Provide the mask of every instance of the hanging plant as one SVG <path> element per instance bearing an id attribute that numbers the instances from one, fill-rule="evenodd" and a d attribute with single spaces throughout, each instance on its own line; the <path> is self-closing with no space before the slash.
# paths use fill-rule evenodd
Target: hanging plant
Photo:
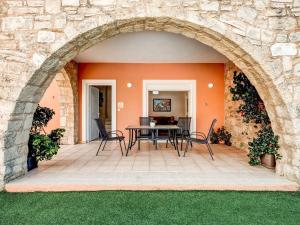
<path id="1" fill-rule="evenodd" d="M 238 73 L 235 70 L 233 80 L 234 87 L 229 88 L 231 93 L 233 101 L 242 101 L 237 111 L 243 118 L 243 121 L 246 123 L 253 122 L 257 124 L 261 124 L 266 125 L 270 124 L 269 118 L 263 102 L 255 88 L 248 79 L 242 72 Z"/>
<path id="2" fill-rule="evenodd" d="M 252 122 L 256 124 L 261 124 L 261 129 L 257 133 L 257 137 L 248 143 L 249 147 L 249 152 L 248 156 L 250 165 L 256 165 L 261 164 L 261 156 L 268 153 L 269 154 L 274 155 L 276 159 L 280 159 L 282 157 L 278 152 L 279 147 L 278 142 L 279 137 L 275 135 L 272 129 L 270 120 L 264 104 L 258 93 L 255 88 L 247 78 L 244 73 L 240 72 L 238 74 L 235 70 L 233 77 L 233 82 L 234 86 L 230 88 L 230 93 L 231 91 L 233 101 L 240 101 L 241 103 L 237 111 L 243 118 L 243 122 L 248 123 Z"/>

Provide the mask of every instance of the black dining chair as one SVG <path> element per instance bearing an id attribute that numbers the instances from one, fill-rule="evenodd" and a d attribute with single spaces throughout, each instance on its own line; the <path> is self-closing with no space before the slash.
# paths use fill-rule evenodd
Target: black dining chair
<path id="1" fill-rule="evenodd" d="M 152 134 L 150 130 L 148 129 L 143 129 L 139 130 L 139 131 L 137 135 L 138 146 L 138 150 L 140 150 L 140 141 L 143 140 L 150 140 L 152 138 Z M 140 117 L 139 120 L 140 125 L 150 125 L 151 118 L 149 117 Z"/>
<path id="2" fill-rule="evenodd" d="M 213 129 L 217 121 L 218 120 L 214 119 L 213 120 L 210 127 L 208 132 L 207 135 L 202 132 L 195 132 L 191 133 L 189 138 L 187 138 L 187 141 L 184 153 L 184 158 L 188 149 L 189 144 L 193 143 L 204 144 L 206 145 L 209 153 L 212 159 L 213 160 L 214 160 L 213 156 L 213 152 L 211 147 L 210 144 L 209 145 L 211 134 L 212 136 Z M 194 137 L 194 138 L 191 137 L 195 136 Z"/>
<path id="3" fill-rule="evenodd" d="M 183 140 L 188 140 L 186 139 L 190 138 L 190 133 L 191 117 L 179 117 L 178 119 L 177 126 L 182 129 L 177 131 L 176 136 L 176 143 L 178 146 L 178 139 L 181 139 L 181 151 L 183 147 Z M 170 140 L 167 140 L 166 147 L 168 147 L 168 141 Z M 192 143 L 190 143 L 191 145 L 192 148 Z"/>
<path id="4" fill-rule="evenodd" d="M 122 142 L 124 143 L 125 151 L 126 149 L 125 138 L 122 132 L 123 131 L 118 130 L 112 131 L 107 132 L 103 122 L 100 118 L 95 119 L 95 120 L 99 130 L 99 137 L 101 141 L 100 145 L 96 154 L 97 157 L 98 155 L 98 154 L 102 146 L 102 151 L 104 150 L 106 145 L 107 141 L 118 141 L 119 143 L 122 155 L 123 156 Z M 103 143 L 103 147 L 102 145 Z"/>

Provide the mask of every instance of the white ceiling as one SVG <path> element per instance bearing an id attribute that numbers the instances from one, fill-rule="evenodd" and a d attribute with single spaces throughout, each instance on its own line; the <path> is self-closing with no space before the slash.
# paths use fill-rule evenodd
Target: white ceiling
<path id="1" fill-rule="evenodd" d="M 164 32 L 147 31 L 145 32 L 140 32 L 121 34 L 97 44 L 76 56 L 75 61 L 79 63 L 95 63 L 100 62 L 123 63 L 223 63 L 227 62 L 227 58 L 212 48 L 195 40 L 185 37 L 181 35 Z"/>

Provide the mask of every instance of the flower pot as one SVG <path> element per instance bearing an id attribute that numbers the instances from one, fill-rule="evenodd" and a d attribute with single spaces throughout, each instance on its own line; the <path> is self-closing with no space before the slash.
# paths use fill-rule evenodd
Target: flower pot
<path id="1" fill-rule="evenodd" d="M 275 156 L 273 154 L 269 154 L 268 153 L 264 154 L 261 158 L 261 162 L 264 167 L 271 169 L 275 168 L 276 164 Z"/>
<path id="2" fill-rule="evenodd" d="M 27 168 L 29 172 L 31 170 L 38 167 L 38 163 L 35 157 L 29 156 L 28 155 L 27 162 Z"/>

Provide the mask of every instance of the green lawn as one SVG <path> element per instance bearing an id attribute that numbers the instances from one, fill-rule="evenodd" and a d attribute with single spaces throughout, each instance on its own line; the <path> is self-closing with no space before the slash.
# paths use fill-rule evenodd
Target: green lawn
<path id="1" fill-rule="evenodd" d="M 10 225 L 15 224 L 37 225 L 38 224 L 72 224 L 76 225 L 83 224 L 128 224 L 132 225 L 153 224 L 165 225 L 186 224 L 207 224 L 211 225 L 220 224 L 228 225 L 239 224 L 260 224 L 264 225 L 273 224 L 281 224 L 285 225 L 300 224 L 300 193 L 276 192 L 242 192 L 192 191 L 178 192 L 172 191 L 134 192 L 128 191 L 104 191 L 100 192 L 77 192 L 55 193 L 0 193 L 0 224 Z"/>

